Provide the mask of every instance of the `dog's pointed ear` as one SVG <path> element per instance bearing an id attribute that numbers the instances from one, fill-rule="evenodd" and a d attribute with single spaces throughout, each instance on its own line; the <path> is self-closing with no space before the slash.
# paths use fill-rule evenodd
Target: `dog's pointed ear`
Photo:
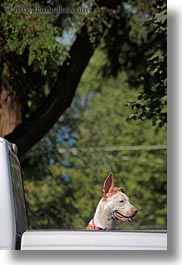
<path id="1" fill-rule="evenodd" d="M 104 183 L 103 192 L 105 196 L 110 190 L 114 188 L 114 177 L 112 172 L 110 172 Z"/>

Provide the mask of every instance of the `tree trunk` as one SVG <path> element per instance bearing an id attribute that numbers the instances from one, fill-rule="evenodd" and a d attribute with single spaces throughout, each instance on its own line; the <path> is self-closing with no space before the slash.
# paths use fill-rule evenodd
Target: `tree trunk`
<path id="1" fill-rule="evenodd" d="M 3 89 L 0 95 L 0 111 L 1 109 L 0 116 L 0 136 L 4 136 L 11 133 L 21 122 L 22 124 L 22 112 L 20 103 L 16 100 L 15 95 L 12 95 L 9 90 L 5 89 Z"/>
<path id="2" fill-rule="evenodd" d="M 4 136 L 11 133 L 18 125 L 22 123 L 22 110 L 21 105 L 20 103 L 16 97 L 15 93 L 12 88 L 12 86 L 10 83 L 10 73 L 8 61 L 3 64 L 3 70 L 1 79 L 0 96 L 0 136 Z"/>

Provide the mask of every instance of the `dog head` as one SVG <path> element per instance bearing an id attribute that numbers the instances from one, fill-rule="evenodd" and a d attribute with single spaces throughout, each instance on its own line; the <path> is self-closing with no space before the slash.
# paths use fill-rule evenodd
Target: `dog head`
<path id="1" fill-rule="evenodd" d="M 127 222 L 133 221 L 132 220 L 132 218 L 136 215 L 138 210 L 131 204 L 130 205 L 129 199 L 121 187 L 114 187 L 114 178 L 112 172 L 110 172 L 104 183 L 103 192 L 103 201 L 105 201 L 105 209 L 111 211 L 112 215 L 113 218 Z"/>

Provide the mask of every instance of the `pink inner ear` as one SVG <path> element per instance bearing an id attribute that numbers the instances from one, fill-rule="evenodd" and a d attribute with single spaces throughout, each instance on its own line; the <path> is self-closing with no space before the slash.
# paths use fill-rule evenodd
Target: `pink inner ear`
<path id="1" fill-rule="evenodd" d="M 105 194 L 109 192 L 109 190 L 113 188 L 114 186 L 114 181 L 112 172 L 110 172 L 104 183 L 104 189 L 103 190 Z"/>

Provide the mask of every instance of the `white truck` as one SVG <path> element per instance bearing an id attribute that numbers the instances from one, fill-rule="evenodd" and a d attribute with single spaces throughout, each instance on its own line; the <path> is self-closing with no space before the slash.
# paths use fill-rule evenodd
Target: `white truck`
<path id="1" fill-rule="evenodd" d="M 12 249 L 13 250 L 167 250 L 167 231 L 127 231 L 89 231 L 45 230 L 28 230 L 28 225 L 26 208 L 23 185 L 21 175 L 21 167 L 17 155 L 17 148 L 15 144 L 10 143 L 3 138 L 0 137 L 0 249 L 8 250 Z"/>

